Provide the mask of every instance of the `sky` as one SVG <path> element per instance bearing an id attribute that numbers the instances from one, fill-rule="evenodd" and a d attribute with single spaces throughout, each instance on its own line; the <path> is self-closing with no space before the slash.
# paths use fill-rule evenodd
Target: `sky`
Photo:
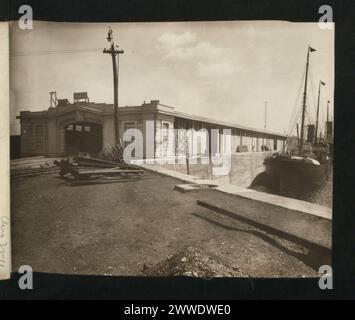
<path id="1" fill-rule="evenodd" d="M 310 56 L 310 84 L 308 89 L 307 106 L 311 120 L 315 118 L 319 80 L 326 83 L 321 92 L 320 121 L 325 120 L 326 101 L 330 100 L 331 115 L 333 115 L 334 69 L 334 29 L 320 29 L 317 23 L 295 23 L 276 21 L 176 22 L 144 23 L 84 23 L 42 22 L 34 21 L 32 30 L 20 30 L 15 22 L 10 29 L 10 118 L 11 134 L 19 134 L 19 121 L 16 117 L 20 111 L 39 111 L 49 109 L 49 91 L 57 91 L 57 98 L 67 98 L 73 102 L 73 92 L 87 91 L 91 102 L 113 103 L 113 83 L 111 57 L 101 51 L 110 44 L 106 41 L 108 26 L 112 27 L 115 44 L 125 51 L 120 57 L 119 72 L 119 106 L 140 106 L 144 101 L 159 100 L 163 104 L 175 107 L 179 111 L 260 129 L 264 129 L 265 113 L 265 101 L 267 101 L 267 130 L 288 134 L 294 108 L 301 108 L 301 85 L 304 72 L 308 45 L 316 49 Z M 70 53 L 52 54 L 57 50 L 69 50 Z M 45 54 L 37 53 L 45 50 Z"/>

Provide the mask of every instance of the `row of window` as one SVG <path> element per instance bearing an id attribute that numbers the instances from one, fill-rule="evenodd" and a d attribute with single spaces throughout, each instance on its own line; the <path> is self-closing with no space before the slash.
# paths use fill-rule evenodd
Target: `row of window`
<path id="1" fill-rule="evenodd" d="M 66 128 L 67 131 L 79 131 L 79 132 L 83 131 L 87 132 L 91 132 L 91 126 L 84 125 L 86 126 L 78 125 L 68 125 Z"/>
<path id="2" fill-rule="evenodd" d="M 71 125 L 73 124 L 69 125 L 66 128 L 67 131 L 83 131 L 90 132 L 91 130 L 91 126 L 85 125 L 86 126 L 78 125 Z M 135 122 L 125 122 L 124 125 L 124 131 L 128 130 L 129 129 L 134 129 L 135 127 Z M 169 129 L 168 124 L 164 124 L 163 129 Z"/>

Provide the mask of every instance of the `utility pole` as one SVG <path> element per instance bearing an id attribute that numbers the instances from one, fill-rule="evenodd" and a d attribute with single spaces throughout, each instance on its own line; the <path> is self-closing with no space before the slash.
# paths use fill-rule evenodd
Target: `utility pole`
<path id="1" fill-rule="evenodd" d="M 265 101 L 264 116 L 264 130 L 266 133 L 266 125 L 267 109 L 267 101 Z M 263 138 L 263 143 L 265 149 L 266 144 L 264 139 Z"/>
<path id="2" fill-rule="evenodd" d="M 114 120 L 115 138 L 115 142 L 116 146 L 119 145 L 120 141 L 119 135 L 118 114 L 118 80 L 119 54 L 123 54 L 124 52 L 123 50 L 119 50 L 117 45 L 115 49 L 115 46 L 112 35 L 112 30 L 109 26 L 108 37 L 107 35 L 107 40 L 111 45 L 109 49 L 104 49 L 103 52 L 104 53 L 110 54 L 112 58 L 113 74 L 114 96 Z M 117 57 L 117 64 L 116 61 L 116 55 Z"/>
<path id="3" fill-rule="evenodd" d="M 264 120 L 265 118 L 264 125 L 264 129 L 266 132 L 266 128 L 267 116 L 267 101 L 265 101 L 265 113 Z"/>

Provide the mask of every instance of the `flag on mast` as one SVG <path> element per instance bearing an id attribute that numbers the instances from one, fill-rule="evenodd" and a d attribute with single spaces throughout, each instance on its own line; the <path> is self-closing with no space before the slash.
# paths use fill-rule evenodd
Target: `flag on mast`
<path id="1" fill-rule="evenodd" d="M 313 52 L 317 50 L 309 46 L 310 53 L 311 52 Z"/>

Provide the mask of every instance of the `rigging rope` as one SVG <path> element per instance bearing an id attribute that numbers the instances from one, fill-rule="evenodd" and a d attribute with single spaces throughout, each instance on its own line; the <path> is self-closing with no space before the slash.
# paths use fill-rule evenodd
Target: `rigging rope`
<path id="1" fill-rule="evenodd" d="M 79 53 L 102 51 L 102 48 L 91 48 L 91 49 L 65 50 L 48 50 L 38 51 L 34 51 L 14 52 L 9 54 L 12 56 L 20 56 L 37 55 L 56 54 L 62 54 Z"/>
<path id="2" fill-rule="evenodd" d="M 311 119 L 311 123 L 315 123 L 316 115 L 315 115 L 313 119 L 313 116 L 314 114 L 311 114 L 311 110 L 315 111 L 316 114 L 316 111 L 317 105 L 315 97 L 315 92 L 313 84 L 313 80 L 312 71 L 310 70 L 309 69 L 310 73 L 309 71 L 310 78 L 311 88 L 313 103 L 313 109 L 308 108 L 310 117 Z M 314 122 L 313 120 L 314 118 Z"/>
<path id="3" fill-rule="evenodd" d="M 296 100 L 294 105 L 292 114 L 288 129 L 287 134 L 290 137 L 295 128 L 295 126 L 301 110 L 299 107 L 300 98 L 302 90 L 302 85 L 304 81 L 305 75 L 306 67 L 305 65 L 303 72 L 297 92 Z"/>

